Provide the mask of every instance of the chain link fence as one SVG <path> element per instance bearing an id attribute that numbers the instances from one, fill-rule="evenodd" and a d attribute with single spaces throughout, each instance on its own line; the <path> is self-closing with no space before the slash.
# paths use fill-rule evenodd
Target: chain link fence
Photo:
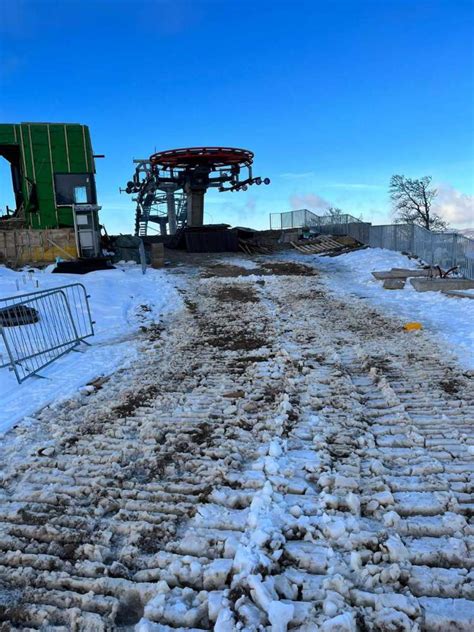
<path id="1" fill-rule="evenodd" d="M 361 243 L 368 244 L 370 236 L 371 224 L 364 222 L 359 221 L 355 222 L 319 225 L 315 227 L 317 232 L 321 234 L 342 235 L 349 235 Z"/>
<path id="2" fill-rule="evenodd" d="M 474 279 L 474 240 L 455 232 L 434 232 L 413 224 L 400 224 L 373 226 L 369 222 L 364 222 L 348 214 L 319 216 L 306 209 L 302 209 L 281 213 L 270 214 L 270 224 L 272 229 L 309 228 L 321 234 L 348 235 L 361 242 L 370 246 L 405 252 L 415 255 L 430 265 L 438 265 L 444 269 L 457 267 L 460 274 L 469 279 Z"/>
<path id="3" fill-rule="evenodd" d="M 317 225 L 319 222 L 319 216 L 312 212 L 306 209 L 299 209 L 299 210 L 270 214 L 270 227 L 274 230 L 298 228 L 305 226 Z"/>
<path id="4" fill-rule="evenodd" d="M 474 240 L 455 232 L 434 232 L 413 224 L 398 224 L 392 225 L 370 226 L 369 235 L 368 245 L 412 254 L 417 256 L 429 265 L 438 265 L 444 269 L 449 269 L 457 266 L 460 273 L 468 279 L 474 279 Z"/>
<path id="5" fill-rule="evenodd" d="M 275 230 L 296 228 L 309 227 L 307 228 L 338 224 L 344 225 L 350 223 L 357 223 L 362 221 L 348 214 L 330 215 L 318 215 L 307 209 L 300 209 L 291 211 L 279 213 L 274 213 L 270 214 L 270 228 Z"/>

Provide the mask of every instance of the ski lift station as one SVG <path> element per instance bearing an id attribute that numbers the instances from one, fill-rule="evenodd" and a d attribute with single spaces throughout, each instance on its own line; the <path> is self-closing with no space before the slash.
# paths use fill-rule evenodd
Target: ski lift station
<path id="1" fill-rule="evenodd" d="M 16 124 L 0 124 L 0 160 L 4 159 L 10 164 L 14 208 L 10 208 L 0 198 L 0 207 L 4 213 L 0 218 L 0 261 L 19 263 L 30 261 L 54 261 L 57 256 L 71 258 L 96 256 L 99 252 L 100 237 L 95 179 L 95 165 L 89 130 L 86 125 L 65 123 L 20 123 Z"/>
<path id="2" fill-rule="evenodd" d="M 101 255 L 101 240 L 95 177 L 95 158 L 102 157 L 93 153 L 89 129 L 86 125 L 69 123 L 31 123 L 0 124 L 0 162 L 7 163 L 11 174 L 11 194 L 8 200 L 0 198 L 0 262 L 14 267 L 23 264 L 52 262 L 58 259 L 95 259 Z M 154 153 L 148 158 L 134 161 L 135 171 L 125 190 L 136 203 L 135 218 L 135 235 L 141 238 L 147 237 L 152 224 L 158 225 L 161 237 L 173 236 L 178 230 L 187 227 L 196 229 L 204 225 L 204 200 L 206 192 L 212 187 L 222 192 L 246 190 L 251 185 L 269 184 L 269 178 L 254 177 L 252 170 L 254 153 L 246 149 L 216 146 L 173 149 Z"/>

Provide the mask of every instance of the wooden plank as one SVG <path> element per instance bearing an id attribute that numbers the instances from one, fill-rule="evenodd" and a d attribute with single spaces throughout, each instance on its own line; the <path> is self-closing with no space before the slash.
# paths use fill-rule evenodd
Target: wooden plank
<path id="1" fill-rule="evenodd" d="M 303 249 L 300 245 L 295 242 L 291 242 L 291 245 L 297 250 L 303 253 L 304 254 L 309 254 L 308 251 Z"/>

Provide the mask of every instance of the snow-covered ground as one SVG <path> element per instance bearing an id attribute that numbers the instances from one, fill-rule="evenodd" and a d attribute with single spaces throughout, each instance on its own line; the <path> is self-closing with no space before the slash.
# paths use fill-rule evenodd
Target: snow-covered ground
<path id="1" fill-rule="evenodd" d="M 136 358 L 137 348 L 134 338 L 139 327 L 158 322 L 165 311 L 174 310 L 182 304 L 176 288 L 176 276 L 172 283 L 167 272 L 149 269 L 144 277 L 139 266 L 132 264 L 122 264 L 113 271 L 99 271 L 86 275 L 66 275 L 52 274 L 49 269 L 17 272 L 0 266 L 0 298 L 76 282 L 84 283 L 91 297 L 92 314 L 96 324 L 92 347 L 81 346 L 81 353 L 70 353 L 43 370 L 40 374 L 47 379 L 33 378 L 18 386 L 14 374 L 6 369 L 0 369 L 0 433 L 5 432 L 13 424 L 51 402 L 66 397 L 93 378 L 109 374 L 116 368 L 125 366 Z M 339 295 L 366 300 L 383 312 L 400 317 L 407 322 L 416 321 L 422 323 L 424 330 L 435 336 L 445 347 L 447 353 L 454 353 L 464 368 L 474 369 L 474 304 L 471 299 L 449 297 L 438 292 L 419 293 L 407 282 L 403 290 L 384 290 L 382 282 L 374 278 L 370 272 L 395 267 L 416 268 L 419 264 L 414 260 L 395 252 L 377 248 L 358 251 L 335 257 L 308 256 L 291 253 L 283 257 L 312 263 L 327 273 L 320 276 L 324 284 Z M 250 269 L 258 264 L 242 256 L 222 258 L 222 262 Z"/>
<path id="2" fill-rule="evenodd" d="M 435 335 L 448 352 L 453 352 L 465 368 L 474 370 L 474 300 L 467 298 L 450 297 L 439 292 L 417 292 L 407 280 L 404 290 L 387 290 L 383 288 L 383 282 L 375 279 L 371 273 L 375 271 L 388 270 L 392 268 L 415 268 L 420 266 L 416 261 L 396 252 L 378 248 L 370 248 L 341 255 L 337 257 L 307 256 L 302 255 L 298 260 L 307 261 L 311 259 L 316 262 L 318 267 L 326 271 L 328 276 L 322 276 L 322 281 L 331 289 L 344 296 L 350 295 L 366 299 L 382 312 L 402 318 L 407 322 L 420 322 L 426 331 Z"/>
<path id="3" fill-rule="evenodd" d="M 328 289 L 333 274 L 327 263 L 305 259 L 320 270 L 273 258 L 255 258 L 253 264 L 187 267 L 168 275 L 179 282 L 186 308 L 164 318 L 161 336 L 142 335 L 140 355 L 126 371 L 120 370 L 99 387 L 43 409 L 29 427 L 19 423 L 0 444 L 0 618 L 12 630 L 160 632 L 211 630 L 218 632 L 361 632 L 467 632 L 474 629 L 474 595 L 472 587 L 472 500 L 474 383 L 425 331 L 403 335 L 400 320 L 385 316 L 371 301 Z"/>
<path id="4" fill-rule="evenodd" d="M 114 270 L 93 272 L 86 275 L 52 274 L 49 269 L 18 272 L 0 266 L 0 297 L 6 297 L 74 283 L 83 283 L 89 293 L 92 317 L 95 322 L 95 336 L 90 340 L 92 346 L 80 346 L 81 353 L 69 353 L 41 371 L 42 378 L 32 377 L 19 385 L 13 373 L 6 368 L 0 369 L 0 434 L 23 417 L 30 415 L 50 402 L 65 398 L 93 378 L 109 374 L 117 368 L 125 366 L 135 359 L 137 354 L 136 333 L 140 327 L 159 322 L 163 313 L 177 308 L 182 304 L 179 295 L 164 271 L 149 268 L 144 276 L 139 265 L 130 263 L 120 265 Z"/>

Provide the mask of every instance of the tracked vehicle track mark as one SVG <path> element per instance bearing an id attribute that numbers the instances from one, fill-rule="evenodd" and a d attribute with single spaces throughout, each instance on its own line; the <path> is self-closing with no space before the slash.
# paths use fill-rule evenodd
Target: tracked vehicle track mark
<path id="1" fill-rule="evenodd" d="M 212 277 L 212 270 L 201 279 L 190 279 L 189 308 L 165 328 L 159 339 L 145 344 L 143 362 L 103 384 L 100 391 L 42 412 L 41 421 L 54 439 L 52 451 L 36 445 L 30 458 L 6 471 L 0 499 L 0 619 L 4 630 L 130 630 L 141 619 L 141 630 L 211 629 L 216 624 L 256 631 L 286 618 L 293 629 L 352 630 L 470 630 L 474 622 L 472 576 L 472 499 L 474 395 L 471 378 L 441 357 L 424 335 L 405 335 L 398 324 L 360 303 L 352 304 L 330 297 L 311 274 L 267 276 L 261 285 L 226 274 Z M 238 307 L 221 296 L 240 295 Z"/>

